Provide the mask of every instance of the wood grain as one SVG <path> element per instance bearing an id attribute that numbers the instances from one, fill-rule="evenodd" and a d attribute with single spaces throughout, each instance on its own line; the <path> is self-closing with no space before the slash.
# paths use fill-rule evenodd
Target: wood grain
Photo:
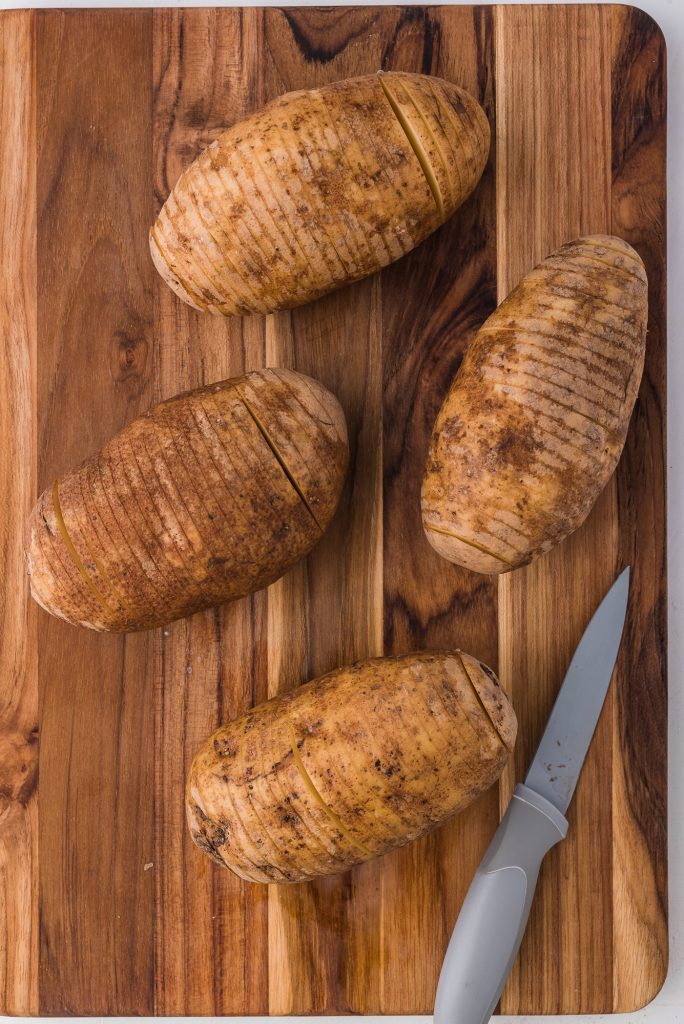
<path id="1" fill-rule="evenodd" d="M 0 681 L 0 1007 L 2 1012 L 19 1015 L 38 1013 L 38 815 L 36 786 L 38 762 L 38 677 L 35 610 L 29 600 L 22 541 L 26 519 L 36 495 L 35 371 L 36 367 L 35 98 L 33 75 L 33 16 L 26 12 L 1 12 L 0 19 L 0 163 L 3 179 L 0 195 L 0 244 L 3 254 L 3 270 L 0 279 L 0 387 L 4 396 L 0 408 L 0 490 L 4 499 L 0 519 L 0 549 L 3 553 L 0 600 Z"/>
<path id="2" fill-rule="evenodd" d="M 459 646 L 497 669 L 496 612 L 496 583 L 446 563 L 430 548 L 423 531 L 420 513 L 420 487 L 433 423 L 473 332 L 496 306 L 494 153 L 479 187 L 457 214 L 414 253 L 383 273 L 383 485 L 384 640 L 386 653 Z M 498 821 L 497 794 L 493 788 L 445 828 L 365 869 L 367 891 L 379 886 L 382 897 L 370 904 L 358 954 L 359 964 L 369 957 L 363 936 L 379 934 L 385 983 L 377 1003 L 360 991 L 358 1005 L 386 1013 L 419 1013 L 432 1005 L 439 972 L 455 916 Z M 495 127 L 493 20 L 489 8 L 429 10 L 420 17 L 404 11 L 390 50 L 393 67 L 420 61 L 420 70 L 453 80 L 477 97 Z M 421 949 L 422 968 L 419 974 L 403 969 L 406 948 Z"/>
<path id="3" fill-rule="evenodd" d="M 38 329 L 38 488 L 42 488 L 69 466 L 97 449 L 110 434 L 150 404 L 152 359 L 152 274 L 143 249 L 152 208 L 150 186 L 151 156 L 148 117 L 151 101 L 151 18 L 148 14 L 55 11 L 36 14 Z M 154 679 L 151 669 L 152 634 L 100 637 L 41 614 L 38 629 L 41 740 L 39 817 L 40 883 L 40 1011 L 47 1014 L 147 1013 L 152 1011 L 154 878 L 143 866 L 153 860 L 153 748 L 151 744 Z"/>
<path id="4" fill-rule="evenodd" d="M 267 358 L 271 363 L 289 365 L 320 380 L 338 396 L 346 415 L 350 439 L 350 469 L 336 518 L 305 564 L 272 588 L 269 594 L 269 619 L 276 652 L 281 637 L 298 637 L 270 664 L 269 695 L 281 692 L 343 664 L 382 653 L 381 450 L 377 442 L 381 429 L 381 334 L 380 280 L 375 276 L 305 307 L 274 317 L 269 328 Z M 353 1009 L 347 986 L 358 933 L 364 931 L 355 897 L 359 870 L 343 876 L 285 888 L 272 887 L 269 896 L 269 1012 L 274 1013 L 329 1012 Z M 264 78 L 268 98 L 283 92 L 375 71 L 382 58 L 380 46 L 397 14 L 362 9 L 340 12 L 331 34 L 321 12 L 268 10 L 264 12 Z M 347 46 L 349 38 L 374 39 L 376 46 Z M 312 74 L 311 55 L 324 51 L 327 55 Z M 306 629 L 297 628 L 306 607 Z"/>
<path id="5" fill-rule="evenodd" d="M 633 565 L 632 606 L 619 666 L 570 814 L 571 833 L 546 861 L 528 933 L 501 1004 L 507 1013 L 631 1011 L 656 994 L 667 966 L 665 590 L 665 483 L 664 44 L 657 26 L 639 10 L 616 6 L 307 8 L 5 13 L 0 15 L 0 230 L 5 256 L 0 291 L 3 394 L 0 478 L 3 483 L 0 743 L 0 1012 L 103 1014 L 431 1013 L 441 960 L 464 893 L 515 783 L 523 777 L 575 643 L 620 565 Z M 23 569 L 22 526 L 35 492 L 158 398 L 263 365 L 290 366 L 317 377 L 339 397 L 347 416 L 352 452 L 349 477 L 332 528 L 307 558 L 267 591 L 145 635 L 97 636 L 51 619 L 29 603 Z M 482 183 L 456 216 L 409 256 L 380 274 L 288 314 L 225 320 L 196 313 L 178 301 L 151 268 L 146 231 L 182 169 L 226 126 L 288 89 L 311 87 L 380 68 L 435 73 L 466 87 L 484 103 L 496 141 Z M 214 865 L 191 843 L 184 821 L 183 788 L 191 757 L 218 723 L 275 694 L 357 657 L 458 644 L 499 670 L 521 721 L 517 753 L 502 783 L 437 834 L 339 877 L 286 888 L 245 883 Z M 421 533 L 418 493 L 431 425 L 469 340 L 495 305 L 539 258 L 575 234 L 611 230 L 635 244 L 649 272 L 650 319 L 644 380 L 619 469 L 584 527 L 541 561 L 497 581 L 461 570 L 439 559 Z"/>
<path id="6" fill-rule="evenodd" d="M 631 61 L 654 31 L 631 23 L 622 27 L 623 41 L 616 45 L 612 11 L 600 7 L 534 8 L 497 8 L 497 113 L 498 284 L 500 301 L 527 270 L 564 240 L 586 233 L 616 230 L 645 254 L 641 235 L 649 219 L 650 232 L 660 238 L 664 211 L 641 193 L 631 212 L 632 235 L 614 224 L 616 163 L 621 172 L 625 140 L 620 138 L 621 96 L 630 89 Z M 624 651 L 570 810 L 569 838 L 546 858 L 524 943 L 501 1002 L 502 1013 L 607 1012 L 646 1003 L 664 981 L 662 902 L 656 914 L 651 864 L 663 859 L 664 847 L 646 852 L 631 823 L 632 813 L 622 791 L 635 763 L 614 723 L 624 718 L 625 692 L 637 662 Z M 625 518 L 642 482 L 627 480 L 617 495 L 627 467 L 624 460 L 583 527 L 541 560 L 499 580 L 499 640 L 501 681 L 512 694 L 521 727 L 515 757 L 501 794 L 503 811 L 514 782 L 524 777 L 570 656 L 587 620 L 623 564 L 633 564 L 633 595 L 643 571 L 655 595 L 663 592 L 662 552 L 636 551 L 633 526 Z M 634 869 L 645 889 L 626 904 L 638 919 L 644 912 L 635 908 L 643 900 L 651 933 L 648 956 L 643 956 L 644 943 L 623 946 L 621 964 L 614 935 L 624 936 L 624 908 L 616 892 L 627 880 L 612 880 L 616 865 L 620 876 Z M 651 437 L 641 437 L 640 452 L 657 448 L 656 473 L 646 484 L 650 496 L 662 487 L 663 434 L 658 410 L 662 394 L 664 346 L 649 331 L 648 360 L 653 365 L 655 398 Z M 638 642 L 659 653 L 665 644 L 661 620 L 656 628 L 640 626 Z M 663 773 L 664 743 L 652 742 L 641 750 Z M 627 451 L 634 448 L 643 400 L 644 387 L 630 430 Z M 631 86 L 646 102 L 654 85 L 642 82 Z M 650 518 L 654 538 L 665 539 L 662 525 Z M 657 325 L 662 315 L 662 295 L 655 302 Z M 645 602 L 633 599 L 632 607 L 646 613 Z M 663 197 L 662 179 L 656 177 L 655 191 Z M 653 259 L 656 285 L 663 271 Z M 652 111 L 662 128 L 663 108 Z M 581 912 L 588 894 L 592 913 Z M 651 157 L 662 166 L 663 154 Z M 634 708 L 636 693 L 626 703 Z"/>
<path id="7" fill-rule="evenodd" d="M 497 141 L 498 255 L 498 297 L 501 301 L 523 275 L 562 242 L 583 234 L 606 232 L 610 227 L 610 32 L 607 12 L 599 7 L 535 8 L 498 8 L 497 13 L 497 106 L 500 116 Z M 612 1000 L 611 805 L 610 778 L 612 751 L 610 720 L 614 689 L 610 693 L 569 814 L 569 838 L 547 856 L 520 956 L 503 993 L 502 1012 L 560 1013 L 573 997 L 578 1011 L 609 1010 Z M 573 651 L 592 612 L 615 577 L 618 566 L 615 485 L 612 480 L 583 527 L 545 557 L 501 579 L 499 635 L 501 683 L 512 695 L 520 725 L 520 737 L 502 794 L 502 812 L 515 782 L 525 775 Z M 585 891 L 593 896 L 592 914 L 578 913 Z M 560 947 L 559 956 L 544 955 L 556 942 Z"/>
<path id="8" fill-rule="evenodd" d="M 156 918 L 154 1008 L 157 1014 L 267 1013 L 267 892 L 226 872 L 217 872 L 191 842 L 185 823 L 183 793 L 189 764 L 201 742 L 225 720 L 267 697 L 266 592 L 164 627 L 159 638 L 155 708 L 155 874 L 157 906 L 171 908 Z M 258 75 L 260 11 L 157 10 L 154 14 L 154 55 L 153 157 L 155 202 L 157 210 L 182 170 L 221 129 L 263 102 Z M 262 318 L 224 320 L 203 316 L 180 304 L 159 277 L 154 275 L 155 397 L 159 398 L 265 365 L 265 326 Z"/>
<path id="9" fill-rule="evenodd" d="M 633 566 L 633 601 L 627 636 L 618 666 L 617 691 L 612 710 L 613 750 L 622 752 L 612 763 L 612 817 L 620 826 L 613 829 L 613 1011 L 630 1011 L 652 1000 L 665 980 L 668 963 L 667 906 L 667 640 L 665 482 L 666 471 L 665 170 L 665 41 L 656 23 L 641 10 L 618 7 L 612 11 L 612 168 L 611 227 L 635 247 L 645 263 L 649 284 L 649 314 L 646 359 L 642 384 L 624 453 L 616 473 L 620 560 Z"/>

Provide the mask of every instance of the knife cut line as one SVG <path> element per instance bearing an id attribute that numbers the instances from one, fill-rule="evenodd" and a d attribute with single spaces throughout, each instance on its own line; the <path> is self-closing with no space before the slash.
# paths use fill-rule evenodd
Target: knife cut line
<path id="1" fill-rule="evenodd" d="M 383 79 L 383 72 L 378 72 L 377 77 L 383 91 L 404 134 L 419 163 L 436 206 L 440 217 L 444 218 L 444 205 L 438 182 L 431 164 L 425 151 L 413 127 L 394 96 Z"/>
<path id="2" fill-rule="evenodd" d="M 509 744 L 506 740 L 499 727 L 492 717 L 477 689 L 470 674 L 467 669 L 464 661 L 461 652 L 457 650 L 456 654 L 461 665 L 463 671 L 470 684 L 477 701 L 484 712 L 490 724 L 499 737 L 506 749 L 510 751 L 513 749 L 513 745 Z"/>

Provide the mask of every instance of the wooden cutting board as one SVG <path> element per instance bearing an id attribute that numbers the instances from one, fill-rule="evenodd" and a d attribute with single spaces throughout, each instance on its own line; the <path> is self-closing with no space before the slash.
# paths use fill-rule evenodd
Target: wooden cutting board
<path id="1" fill-rule="evenodd" d="M 667 966 L 665 578 L 665 46 L 656 24 L 634 7 L 591 6 L 435 7 L 11 12 L 0 14 L 0 324 L 1 678 L 0 705 L 0 1011 L 5 1013 L 142 1014 L 431 1013 L 441 959 L 462 898 L 516 782 L 523 776 L 575 643 L 593 609 L 622 565 L 633 565 L 632 603 L 619 665 L 570 814 L 570 836 L 548 856 L 521 953 L 501 1002 L 504 1013 L 631 1011 L 651 999 L 663 982 Z M 340 397 L 348 418 L 353 450 L 349 478 L 334 525 L 309 558 L 266 592 L 151 633 L 123 637 L 91 634 L 47 617 L 28 600 L 21 533 L 36 492 L 158 398 L 266 364 L 293 366 L 320 379 Z M 180 304 L 152 270 L 146 230 L 181 170 L 222 128 L 279 93 L 381 68 L 430 72 L 455 81 L 478 96 L 493 123 L 495 144 L 483 182 L 455 217 L 416 251 L 381 274 L 290 314 L 221 321 Z M 189 841 L 183 814 L 183 779 L 197 745 L 222 719 L 299 682 L 361 656 L 457 644 L 497 668 L 521 721 L 516 756 L 500 785 L 434 835 L 341 877 L 289 888 L 250 886 L 211 864 Z M 645 261 L 651 288 L 646 370 L 622 462 L 586 525 L 552 554 L 497 581 L 441 562 L 422 536 L 418 497 L 427 441 L 435 415 L 473 332 L 532 264 L 565 240 L 588 232 L 613 232 L 631 241 Z"/>

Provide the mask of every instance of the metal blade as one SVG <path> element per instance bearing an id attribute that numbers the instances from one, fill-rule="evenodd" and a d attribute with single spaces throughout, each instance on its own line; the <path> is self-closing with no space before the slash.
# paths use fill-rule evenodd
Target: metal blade
<path id="1" fill-rule="evenodd" d="M 546 798 L 564 814 L 571 800 L 605 699 L 617 658 L 627 611 L 630 571 L 628 566 L 620 575 L 605 596 L 588 625 L 576 649 L 525 782 L 527 786 Z"/>

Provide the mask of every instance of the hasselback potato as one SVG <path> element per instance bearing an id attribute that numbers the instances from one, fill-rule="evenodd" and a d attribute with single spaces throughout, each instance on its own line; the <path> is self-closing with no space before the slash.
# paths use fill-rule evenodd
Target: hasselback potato
<path id="1" fill-rule="evenodd" d="M 318 383 L 294 371 L 267 369 L 188 392 L 160 404 L 122 429 L 101 451 L 48 487 L 40 497 L 29 521 L 28 562 L 33 597 L 52 614 L 98 630 L 127 631 L 153 627 L 210 606 L 240 597 L 274 581 L 316 543 L 333 515 L 340 495 L 348 459 L 346 423 L 337 399 Z"/>
<path id="2" fill-rule="evenodd" d="M 422 490 L 423 525 L 430 544 L 447 559 L 482 573 L 503 573 L 526 563 L 561 541 L 584 521 L 613 472 L 622 450 L 643 371 L 647 315 L 647 281 L 641 258 L 626 242 L 612 236 L 594 235 L 565 244 L 530 272 L 484 324 L 471 344 L 435 423 Z"/>
<path id="3" fill-rule="evenodd" d="M 474 98 L 454 84 L 422 74 L 386 73 L 344 80 L 322 88 L 285 94 L 229 128 L 186 169 L 168 197 L 150 233 L 151 254 L 159 273 L 180 298 L 194 307 L 216 314 L 266 313 L 303 304 L 335 288 L 373 273 L 411 250 L 455 211 L 477 184 L 487 161 L 490 135 L 486 116 Z"/>
<path id="4" fill-rule="evenodd" d="M 454 651 L 372 659 L 331 673 L 257 707 L 215 732 L 196 754 L 187 783 L 186 804 L 190 832 L 201 849 L 245 879 L 264 882 L 294 882 L 342 871 L 423 835 L 466 806 L 499 777 L 515 741 L 516 715 L 491 670 L 465 653 Z"/>

